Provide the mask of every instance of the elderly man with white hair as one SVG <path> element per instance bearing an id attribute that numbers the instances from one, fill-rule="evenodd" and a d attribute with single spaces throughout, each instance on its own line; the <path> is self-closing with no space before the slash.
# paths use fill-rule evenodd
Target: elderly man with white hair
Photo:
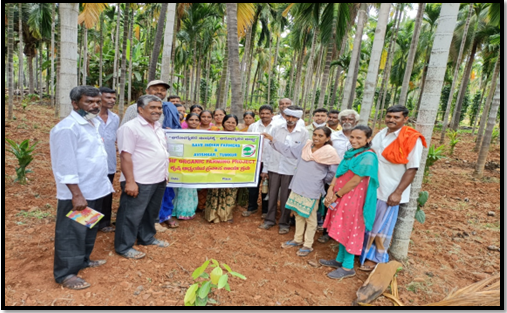
<path id="1" fill-rule="evenodd" d="M 348 109 L 340 112 L 338 116 L 339 122 L 341 124 L 342 130 L 333 132 L 331 136 L 331 140 L 336 151 L 340 159 L 343 159 L 345 152 L 351 148 L 352 148 L 349 138 L 352 130 L 358 123 L 360 115 L 354 110 Z M 323 235 L 318 238 L 318 242 L 325 243 L 329 241 L 330 237 L 329 237 L 326 229 L 323 229 Z M 324 215 L 318 214 L 318 229 L 321 230 L 324 218 L 327 213 L 327 208 L 324 208 Z"/>
<path id="2" fill-rule="evenodd" d="M 272 227 L 276 224 L 276 217 L 278 197 L 280 191 L 280 201 L 281 215 L 279 221 L 279 234 L 288 234 L 290 226 L 290 210 L 286 209 L 285 205 L 290 193 L 289 186 L 296 169 L 297 162 L 297 158 L 290 158 L 284 157 L 278 152 L 271 148 L 267 157 L 266 163 L 268 171 L 269 185 L 269 195 L 268 212 L 263 224 L 258 227 L 262 229 L 268 229 Z M 308 132 L 299 122 L 303 114 L 303 108 L 296 106 L 288 106 L 283 112 L 287 123 L 279 123 L 272 127 L 269 133 L 277 142 L 285 142 L 287 146 L 299 145 L 305 142 L 309 139 Z"/>

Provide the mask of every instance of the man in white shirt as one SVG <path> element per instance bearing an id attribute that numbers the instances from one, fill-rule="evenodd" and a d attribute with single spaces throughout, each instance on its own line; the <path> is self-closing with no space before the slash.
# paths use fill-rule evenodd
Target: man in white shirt
<path id="1" fill-rule="evenodd" d="M 249 194 L 249 200 L 248 209 L 241 214 L 246 217 L 247 217 L 258 212 L 258 206 L 257 202 L 259 193 L 259 186 L 264 180 L 268 178 L 268 173 L 266 164 L 266 160 L 269 153 L 268 149 L 270 148 L 268 143 L 264 141 L 261 160 L 260 175 L 257 187 L 248 188 Z M 273 108 L 269 105 L 262 105 L 259 109 L 260 120 L 250 125 L 247 132 L 258 132 L 256 133 L 270 132 L 273 125 L 272 116 L 273 118 Z M 268 211 L 268 200 L 264 200 L 267 194 L 261 193 L 262 205 L 262 218 L 264 218 Z"/>
<path id="2" fill-rule="evenodd" d="M 284 207 L 290 193 L 289 186 L 297 165 L 297 159 L 285 158 L 278 152 L 273 149 L 269 149 L 269 154 L 266 160 L 269 180 L 269 197 L 268 212 L 263 224 L 258 227 L 262 229 L 268 229 L 272 227 L 276 224 L 276 217 L 278 197 L 280 195 L 280 203 L 281 215 L 279 221 L 279 234 L 285 234 L 289 232 L 290 211 Z M 289 146 L 304 144 L 309 138 L 307 130 L 298 124 L 303 112 L 303 108 L 296 106 L 290 106 L 283 111 L 286 116 L 286 124 L 277 124 L 272 128 L 270 133 L 276 141 L 284 142 Z"/>
<path id="3" fill-rule="evenodd" d="M 279 100 L 279 114 L 275 115 L 274 115 L 272 119 L 275 124 L 285 124 L 286 122 L 286 118 L 285 113 L 283 113 L 286 108 L 292 105 L 292 101 L 288 98 L 284 98 Z M 303 119 L 299 119 L 297 123 L 299 125 L 297 126 L 305 127 L 305 123 Z"/>
<path id="4" fill-rule="evenodd" d="M 95 267 L 105 264 L 105 260 L 92 261 L 89 257 L 93 249 L 97 233 L 98 227 L 89 228 L 67 217 L 68 213 L 73 210 L 81 211 L 88 207 L 92 208 L 101 208 L 103 197 L 114 191 L 112 185 L 107 176 L 108 170 L 107 155 L 102 138 L 99 133 L 99 121 L 94 119 L 100 110 L 101 97 L 99 89 L 89 86 L 78 86 L 71 90 L 70 96 L 73 109 L 69 115 L 58 123 L 50 132 L 50 147 L 52 168 L 56 183 L 58 204 L 56 216 L 55 239 L 54 274 L 55 281 L 67 288 L 74 290 L 88 288 L 90 284 L 77 276 L 80 270 L 89 267 Z"/>
<path id="5" fill-rule="evenodd" d="M 349 139 L 350 134 L 352 130 L 357 124 L 359 120 L 359 114 L 354 110 L 348 109 L 344 110 L 338 114 L 338 119 L 342 127 L 342 129 L 331 134 L 331 139 L 333 144 L 333 148 L 336 150 L 338 155 L 340 159 L 343 159 L 345 152 L 351 148 L 352 148 Z M 323 235 L 317 239 L 318 242 L 323 243 L 327 243 L 330 238 L 328 235 L 327 229 L 323 229 Z M 327 207 L 325 207 L 323 217 L 318 212 L 318 220 L 319 228 L 323 226 L 324 219 L 327 213 Z"/>
<path id="6" fill-rule="evenodd" d="M 328 110 L 324 108 L 319 108 L 313 111 L 313 121 L 310 125 L 306 126 L 309 135 L 309 139 L 313 137 L 313 132 L 315 128 L 320 127 L 327 126 L 326 124 L 328 117 Z"/>
<path id="7" fill-rule="evenodd" d="M 360 262 L 365 264 L 359 269 L 366 271 L 372 271 L 377 263 L 385 263 L 389 261 L 388 251 L 398 215 L 399 205 L 404 205 L 409 202 L 410 192 L 410 186 L 417 172 L 421 159 L 423 148 L 426 144 L 423 136 L 415 130 L 404 125 L 408 120 L 408 109 L 400 104 L 387 108 L 385 120 L 387 127 L 381 130 L 372 141 L 372 147 L 377 154 L 379 162 L 379 187 L 377 191 L 377 204 L 375 221 L 371 231 L 366 231 Z"/>
<path id="8" fill-rule="evenodd" d="M 102 99 L 100 112 L 96 118 L 99 123 L 99 132 L 103 139 L 108 159 L 108 177 L 111 183 L 113 183 L 117 165 L 116 144 L 116 134 L 120 121 L 118 115 L 111 111 L 116 102 L 116 91 L 113 89 L 105 87 L 100 87 L 101 97 Z M 104 215 L 97 225 L 98 229 L 103 232 L 114 232 L 114 229 L 111 225 L 112 204 L 113 196 L 112 192 L 103 199 L 102 207 L 100 211 Z"/>
<path id="9" fill-rule="evenodd" d="M 139 259 L 145 256 L 145 254 L 133 248 L 135 242 L 140 245 L 155 245 L 159 247 L 168 247 L 169 243 L 155 239 L 156 230 L 154 224 L 159 212 L 164 194 L 168 173 L 169 154 L 167 150 L 167 141 L 162 126 L 158 121 L 162 112 L 162 99 L 152 95 L 144 95 L 139 98 L 137 103 L 139 115 L 118 129 L 118 149 L 120 153 L 121 171 L 120 183 L 122 191 L 116 222 L 115 243 L 114 241 L 115 251 L 122 256 L 128 258 Z"/>

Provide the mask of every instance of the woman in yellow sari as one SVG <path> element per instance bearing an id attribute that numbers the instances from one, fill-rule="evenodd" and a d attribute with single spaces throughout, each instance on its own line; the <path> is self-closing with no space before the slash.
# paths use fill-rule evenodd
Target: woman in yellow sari
<path id="1" fill-rule="evenodd" d="M 233 219 L 233 210 L 236 205 L 236 199 L 238 188 L 214 188 L 208 190 L 206 198 L 205 219 L 210 222 L 218 223 L 227 221 L 232 223 Z M 234 115 L 230 114 L 225 116 L 223 119 L 223 131 L 235 132 L 238 122 L 238 118 Z"/>

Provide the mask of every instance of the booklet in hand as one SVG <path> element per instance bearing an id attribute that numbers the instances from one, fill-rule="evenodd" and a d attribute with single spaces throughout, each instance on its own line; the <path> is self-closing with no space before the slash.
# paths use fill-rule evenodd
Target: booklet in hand
<path id="1" fill-rule="evenodd" d="M 74 210 L 70 211 L 66 216 L 87 227 L 91 229 L 93 227 L 97 224 L 104 215 L 101 213 L 89 207 L 86 207 L 86 208 L 80 211 Z"/>

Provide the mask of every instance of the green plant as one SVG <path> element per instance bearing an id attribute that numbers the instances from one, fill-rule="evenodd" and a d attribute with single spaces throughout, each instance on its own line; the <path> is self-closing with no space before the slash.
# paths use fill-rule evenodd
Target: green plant
<path id="1" fill-rule="evenodd" d="M 454 149 L 457 144 L 460 140 L 458 138 L 458 132 L 455 131 L 451 129 L 449 129 L 447 133 L 447 136 L 450 140 L 449 144 L 450 148 L 450 156 L 452 156 L 454 152 Z"/>
<path id="2" fill-rule="evenodd" d="M 419 191 L 419 196 L 417 200 L 418 207 L 417 208 L 415 215 L 415 219 L 422 224 L 425 222 L 425 213 L 422 209 L 429 197 L 429 193 L 426 191 L 421 191 L 420 193 Z"/>
<path id="3" fill-rule="evenodd" d="M 499 138 L 500 134 L 499 128 L 496 126 L 495 126 L 492 133 L 491 138 L 491 144 L 494 144 L 497 140 Z"/>
<path id="4" fill-rule="evenodd" d="M 208 303 L 216 303 L 216 300 L 209 298 L 209 294 L 212 292 L 212 288 L 219 289 L 223 288 L 228 291 L 230 291 L 230 287 L 228 281 L 228 274 L 246 280 L 246 277 L 236 272 L 232 271 L 230 267 L 224 263 L 220 265 L 218 261 L 212 259 L 206 261 L 192 273 L 192 278 L 197 282 L 189 287 L 185 295 L 184 302 L 185 306 L 204 306 Z M 209 265 L 215 268 L 209 274 L 205 272 Z M 228 273 L 223 274 L 222 266 Z M 213 263 L 210 265 L 210 261 Z M 200 281 L 196 281 L 200 278 Z"/>
<path id="5" fill-rule="evenodd" d="M 444 149 L 445 145 L 442 145 L 435 149 L 435 145 L 431 145 L 429 149 L 428 150 L 428 154 L 424 171 L 424 178 L 427 178 L 429 175 L 429 170 L 431 166 L 433 166 L 435 162 L 444 157 L 442 153 Z"/>
<path id="6" fill-rule="evenodd" d="M 29 139 L 24 140 L 19 144 L 10 139 L 6 138 L 7 143 L 9 143 L 10 147 L 8 151 L 14 154 L 18 161 L 19 167 L 15 169 L 17 176 L 15 181 L 19 181 L 20 184 L 25 184 L 27 180 L 25 175 L 33 171 L 25 168 L 32 162 L 34 156 L 33 152 L 38 142 L 35 142 L 31 147 L 29 144 Z"/>
<path id="7" fill-rule="evenodd" d="M 41 219 L 52 216 L 51 215 L 51 213 L 42 211 L 39 209 L 37 209 L 33 211 L 25 211 L 23 210 L 16 214 L 16 216 L 17 216 L 28 218 L 34 218 Z"/>

